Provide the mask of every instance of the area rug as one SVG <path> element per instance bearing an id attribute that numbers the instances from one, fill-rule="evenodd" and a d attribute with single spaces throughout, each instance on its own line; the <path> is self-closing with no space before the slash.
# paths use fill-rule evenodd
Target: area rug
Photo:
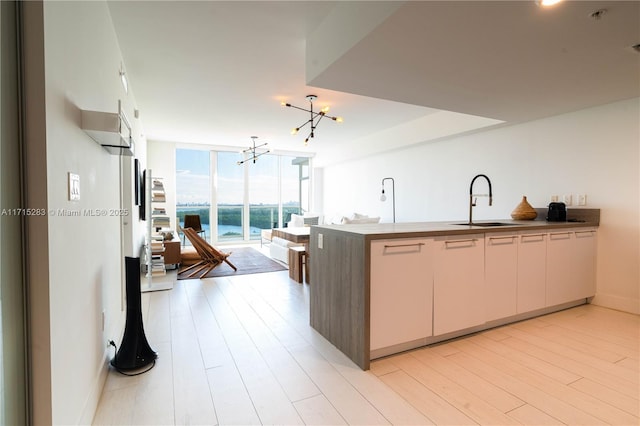
<path id="1" fill-rule="evenodd" d="M 286 270 L 286 267 L 264 255 L 257 250 L 251 247 L 241 247 L 228 250 L 232 253 L 227 259 L 238 268 L 235 272 L 228 264 L 223 263 L 215 268 L 202 278 L 208 278 L 237 275 L 253 274 Z M 178 274 L 178 280 L 189 279 L 199 279 L 200 272 L 192 277 L 187 277 L 191 271 L 187 271 L 185 274 Z"/>

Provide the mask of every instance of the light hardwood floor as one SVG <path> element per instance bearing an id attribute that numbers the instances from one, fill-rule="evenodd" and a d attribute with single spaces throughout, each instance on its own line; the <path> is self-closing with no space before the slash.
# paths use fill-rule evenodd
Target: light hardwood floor
<path id="1" fill-rule="evenodd" d="M 173 290 L 142 294 L 145 328 L 150 345 L 160 354 L 155 369 L 132 378 L 110 371 L 93 424 L 170 424 L 292 424 L 338 425 L 343 424 L 455 424 L 530 424 L 639 425 L 639 341 L 640 317 L 591 305 L 586 305 L 375 361 L 370 371 L 363 372 L 309 326 L 309 287 L 289 280 L 287 271 L 211 279 L 178 281 Z"/>

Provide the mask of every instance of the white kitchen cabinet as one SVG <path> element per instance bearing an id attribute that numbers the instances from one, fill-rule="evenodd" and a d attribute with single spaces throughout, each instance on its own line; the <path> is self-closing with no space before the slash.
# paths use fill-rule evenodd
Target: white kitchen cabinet
<path id="1" fill-rule="evenodd" d="M 596 241 L 597 234 L 595 228 L 585 228 L 583 229 L 566 229 L 550 232 L 547 244 L 546 299 L 546 306 L 552 306 L 593 296 L 595 295 L 595 275 Z"/>
<path id="2" fill-rule="evenodd" d="M 517 313 L 522 313 L 544 308 L 546 305 L 546 264 L 547 242 L 548 236 L 546 232 L 532 231 L 519 233 L 518 244 L 518 256 L 517 301 Z"/>
<path id="3" fill-rule="evenodd" d="M 431 249 L 433 244 L 432 239 L 399 239 L 395 240 L 379 240 L 371 243 L 370 290 L 370 351 L 419 340 L 432 335 L 433 278 Z"/>
<path id="4" fill-rule="evenodd" d="M 438 237 L 434 237 L 434 311 L 433 330 L 435 336 L 448 333 L 483 324 L 485 320 L 484 260 L 484 234 L 466 234 L 468 235 Z"/>
<path id="5" fill-rule="evenodd" d="M 516 314 L 518 266 L 518 235 L 514 234 L 494 233 L 486 233 L 485 238 L 485 320 L 490 321 L 508 317 Z"/>

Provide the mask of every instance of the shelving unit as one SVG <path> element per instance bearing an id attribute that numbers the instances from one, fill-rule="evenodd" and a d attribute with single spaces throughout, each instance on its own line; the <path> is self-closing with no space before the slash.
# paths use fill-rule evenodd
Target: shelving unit
<path id="1" fill-rule="evenodd" d="M 166 278 L 166 271 L 164 258 L 165 252 L 164 238 L 160 232 L 162 228 L 169 228 L 169 218 L 166 214 L 166 210 L 164 204 L 166 201 L 165 192 L 162 178 L 154 177 L 150 169 L 146 172 L 145 192 L 146 199 L 150 201 L 146 203 L 147 231 L 145 246 L 147 284 L 142 286 L 141 291 L 145 292 L 173 289 L 173 281 Z"/>
<path id="2" fill-rule="evenodd" d="M 121 101 L 118 100 L 118 113 L 112 113 L 97 111 L 81 110 L 81 127 L 90 137 L 110 153 L 116 155 L 133 156 L 135 152 L 135 144 L 133 139 L 131 126 L 123 110 Z"/>

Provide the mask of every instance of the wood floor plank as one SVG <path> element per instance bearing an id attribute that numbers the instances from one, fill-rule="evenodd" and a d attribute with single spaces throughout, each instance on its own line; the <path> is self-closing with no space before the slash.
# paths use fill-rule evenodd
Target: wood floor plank
<path id="1" fill-rule="evenodd" d="M 545 376 L 564 384 L 569 384 L 583 377 L 573 373 L 544 360 L 534 357 L 526 352 L 514 349 L 507 344 L 512 338 L 500 340 L 499 342 L 488 339 L 483 333 L 473 337 L 473 342 L 496 353 L 506 358 L 517 362 L 524 366 Z"/>
<path id="2" fill-rule="evenodd" d="M 393 372 L 399 369 L 393 362 L 392 357 L 387 358 L 382 358 L 372 361 L 370 365 L 370 371 L 377 376 L 379 376 Z"/>
<path id="3" fill-rule="evenodd" d="M 540 317 L 539 320 L 551 322 L 567 328 L 571 328 L 583 332 L 588 333 L 599 339 L 628 347 L 637 351 L 638 345 L 638 335 L 640 328 L 640 316 L 613 310 L 594 305 L 587 304 L 571 309 L 565 310 Z"/>
<path id="4" fill-rule="evenodd" d="M 610 424 L 633 424 L 637 421 L 636 417 L 587 394 L 578 391 L 570 387 L 532 371 L 526 367 L 505 357 L 496 354 L 478 344 L 476 338 L 470 338 L 455 344 L 483 362 L 499 365 L 502 371 L 515 377 L 526 380 L 526 382 L 547 394 L 576 408 L 602 422 Z"/>
<path id="5" fill-rule="evenodd" d="M 451 359 L 473 372 L 488 380 L 531 405 L 566 424 L 593 425 L 606 423 L 576 408 L 569 404 L 554 397 L 530 384 L 525 380 L 503 371 L 503 367 L 498 359 L 488 363 L 463 350 L 450 356 Z M 456 346 L 461 342 L 455 342 Z"/>
<path id="6" fill-rule="evenodd" d="M 467 370 L 445 357 L 440 356 L 436 354 L 427 347 L 419 350 L 412 351 L 410 354 L 424 364 L 437 371 L 444 376 L 466 389 L 503 413 L 506 413 L 520 406 L 524 405 L 524 401 L 507 392 Z"/>
<path id="7" fill-rule="evenodd" d="M 280 384 L 267 365 L 260 352 L 259 346 L 269 348 L 277 346 L 277 341 L 266 327 L 262 327 L 262 323 L 251 308 L 246 303 L 238 290 L 234 285 L 233 278 L 218 283 L 221 290 L 230 308 L 240 323 L 240 327 L 229 333 L 223 330 L 224 336 L 242 379 L 256 411 L 261 421 L 266 424 L 298 424 L 302 421 Z"/>
<path id="8" fill-rule="evenodd" d="M 588 329 L 585 330 L 584 327 L 574 327 L 569 324 L 552 322 L 548 322 L 543 319 L 537 318 L 536 320 L 548 324 L 547 330 L 551 330 L 556 331 L 559 335 L 568 337 L 573 340 L 577 340 L 584 344 L 593 346 L 594 341 L 598 342 L 596 348 L 621 355 L 625 357 L 630 357 L 638 359 L 639 351 L 638 344 L 634 347 L 630 347 L 627 345 L 610 342 L 601 338 L 600 333 L 595 333 Z"/>
<path id="9" fill-rule="evenodd" d="M 366 424 L 371 425 L 390 424 L 383 415 L 375 408 L 328 362 L 312 346 L 295 349 L 292 354 L 298 362 L 342 417 L 350 424 Z"/>
<path id="10" fill-rule="evenodd" d="M 625 368 L 629 370 L 631 375 L 632 374 L 638 375 L 639 372 L 640 374 L 640 363 L 637 359 L 629 358 L 624 358 L 616 363 L 616 364 Z"/>
<path id="11" fill-rule="evenodd" d="M 216 424 L 217 420 L 204 366 L 197 334 L 190 307 L 184 298 L 187 294 L 184 286 L 176 285 L 172 293 L 171 300 L 171 333 L 172 337 L 171 342 L 172 357 L 174 402 L 175 420 L 177 424 Z"/>
<path id="12" fill-rule="evenodd" d="M 233 363 L 233 359 L 230 353 L 222 332 L 219 327 L 203 288 L 203 284 L 201 280 L 189 280 L 189 285 L 185 286 L 196 332 L 202 358 L 205 369 L 207 369 L 228 364 Z"/>
<path id="13" fill-rule="evenodd" d="M 477 423 L 412 377 L 403 370 L 398 370 L 391 373 L 380 376 L 380 379 L 415 407 L 434 424 L 443 425 L 475 425 Z"/>
<path id="14" fill-rule="evenodd" d="M 369 371 L 363 371 L 345 355 L 324 339 L 313 339 L 310 343 L 314 349 L 318 351 L 344 378 L 392 424 L 413 425 L 419 425 L 429 421 L 422 414 L 394 392 L 379 379 L 376 375 Z"/>
<path id="15" fill-rule="evenodd" d="M 135 398 L 137 391 L 136 385 L 122 388 L 103 391 L 99 404 L 92 423 L 94 425 L 125 425 L 132 424 L 133 412 L 135 409 Z"/>
<path id="16" fill-rule="evenodd" d="M 232 280 L 234 287 L 238 293 L 242 295 L 243 300 L 236 300 L 237 312 L 244 326 L 269 368 L 284 390 L 290 401 L 296 401 L 320 394 L 319 390 L 287 350 L 286 346 L 291 344 L 292 339 L 298 345 L 307 343 L 302 337 L 287 325 L 277 312 L 253 291 L 251 286 L 241 280 Z M 220 286 L 224 290 L 229 290 L 229 286 Z"/>
<path id="17" fill-rule="evenodd" d="M 346 425 L 346 422 L 326 398 L 324 395 L 319 394 L 315 396 L 298 401 L 293 404 L 302 418 L 305 425 Z"/>
<path id="18" fill-rule="evenodd" d="M 524 425 L 557 425 L 562 423 L 559 420 L 550 416 L 541 410 L 528 404 L 525 404 L 521 406 L 509 412 L 508 411 L 509 416 L 515 419 Z"/>
<path id="19" fill-rule="evenodd" d="M 423 363 L 418 360 L 413 353 L 409 353 L 398 356 L 394 361 L 396 365 L 413 378 L 445 400 L 454 407 L 479 424 L 490 424 L 497 425 L 518 424 L 515 420 L 506 415 L 501 411 L 487 403 L 472 392 L 459 385 L 434 369 L 430 367 L 429 363 Z"/>
<path id="20" fill-rule="evenodd" d="M 564 364 L 565 369 L 570 362 L 575 365 L 574 369 L 584 368 L 594 372 L 602 372 L 616 381 L 618 385 L 626 388 L 631 392 L 638 388 L 638 377 L 631 376 L 625 368 L 621 366 L 595 358 L 588 353 L 584 353 L 577 351 L 571 347 L 561 344 L 555 343 L 521 330 L 514 327 L 505 327 L 505 332 L 521 340 L 555 354 L 567 360 Z M 566 370 L 575 372 L 571 367 Z M 576 372 L 576 374 L 585 375 Z"/>
<path id="21" fill-rule="evenodd" d="M 259 418 L 239 373 L 234 365 L 225 365 L 213 368 L 207 370 L 207 378 L 215 409 L 219 424 L 232 425 L 258 425 L 262 423 Z"/>
<path id="22" fill-rule="evenodd" d="M 558 343 L 563 346 L 567 346 L 581 353 L 587 353 L 591 356 L 610 363 L 615 363 L 625 358 L 625 355 L 619 352 L 615 352 L 605 349 L 600 346 L 593 345 L 592 340 L 585 342 L 580 340 L 575 333 L 565 332 L 559 327 L 552 325 L 545 327 L 536 327 L 530 323 L 526 322 L 514 324 L 513 328 L 525 331 L 532 335 L 540 337 L 546 341 Z"/>
<path id="23" fill-rule="evenodd" d="M 172 358 L 170 342 L 157 343 L 154 347 L 159 355 L 154 367 L 149 371 L 143 375 L 141 380 L 136 388 L 135 405 L 132 415 L 131 424 L 140 425 L 152 425 L 175 424 L 174 407 Z"/>
<path id="24" fill-rule="evenodd" d="M 627 395 L 601 385 L 587 378 L 583 378 L 570 384 L 570 387 L 577 389 L 586 394 L 590 395 L 624 411 L 636 417 L 640 417 L 640 403 L 638 399 L 638 394 L 634 395 Z M 640 420 L 636 420 L 636 424 L 640 424 Z"/>

